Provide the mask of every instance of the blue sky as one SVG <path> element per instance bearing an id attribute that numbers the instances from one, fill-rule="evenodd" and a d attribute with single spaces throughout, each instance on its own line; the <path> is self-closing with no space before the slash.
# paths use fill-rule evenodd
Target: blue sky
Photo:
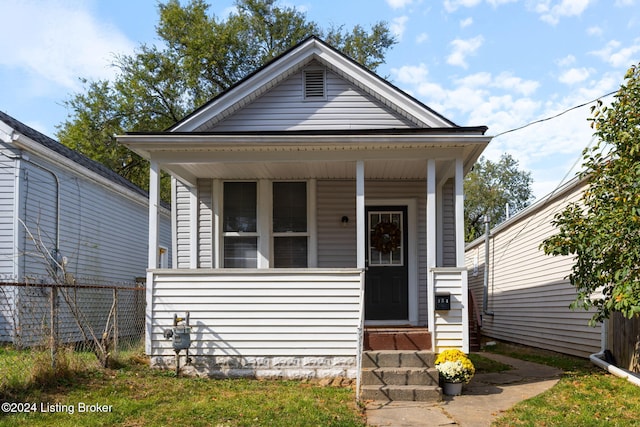
<path id="1" fill-rule="evenodd" d="M 358 23 L 366 28 L 381 19 L 388 22 L 400 42 L 387 54 L 387 63 L 378 68 L 378 73 L 456 123 L 465 126 L 488 125 L 490 135 L 497 135 L 484 154 L 493 161 L 506 151 L 519 160 L 521 168 L 533 172 L 535 196 L 542 197 L 573 175 L 572 168 L 579 161 L 582 150 L 593 141 L 588 121 L 590 105 L 572 110 L 553 119 L 543 120 L 619 89 L 628 68 L 640 61 L 640 0 L 281 0 L 281 5 L 294 6 L 325 27 L 344 24 L 347 29 Z M 112 77 L 116 71 L 109 66 L 114 54 L 131 53 L 137 45 L 156 42 L 157 1 L 151 0 L 0 0 L 3 34 L 0 40 L 0 110 L 54 138 L 56 126 L 65 120 L 67 113 L 61 103 L 83 88 L 78 78 L 99 79 Z M 211 12 L 222 18 L 233 10 L 233 0 L 211 1 Z M 539 120 L 543 121 L 513 132 L 502 133 Z"/>

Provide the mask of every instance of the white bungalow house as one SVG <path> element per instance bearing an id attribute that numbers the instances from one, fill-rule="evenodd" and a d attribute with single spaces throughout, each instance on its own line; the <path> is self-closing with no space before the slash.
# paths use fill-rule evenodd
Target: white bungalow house
<path id="1" fill-rule="evenodd" d="M 162 335 L 176 316 L 190 312 L 192 365 L 201 374 L 291 378 L 339 376 L 356 377 L 363 344 L 363 327 L 429 327 L 432 351 L 453 347 L 468 351 L 467 273 L 464 256 L 463 207 L 463 179 L 490 140 L 485 127 L 460 127 L 318 39 L 310 37 L 221 94 L 164 132 L 119 135 L 118 140 L 151 162 L 150 248 L 157 248 L 158 176 L 162 169 L 173 176 L 173 267 L 157 270 L 157 250 L 149 251 L 146 350 L 155 365 L 171 365 L 174 357 L 171 342 Z M 435 310 L 436 295 L 445 305 L 450 295 L 450 309 Z"/>

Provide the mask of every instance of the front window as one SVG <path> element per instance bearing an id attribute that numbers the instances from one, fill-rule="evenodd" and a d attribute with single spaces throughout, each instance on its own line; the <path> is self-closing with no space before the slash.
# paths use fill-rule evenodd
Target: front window
<path id="1" fill-rule="evenodd" d="M 257 182 L 224 182 L 223 212 L 224 259 L 223 266 L 229 268 L 257 268 L 257 261 L 258 234 L 257 229 Z"/>
<path id="2" fill-rule="evenodd" d="M 264 193 L 265 187 L 260 187 L 257 182 L 224 182 L 222 207 L 223 266 L 227 268 L 258 268 L 260 255 L 269 260 L 269 266 L 276 268 L 306 268 L 308 264 L 308 244 L 309 238 L 307 196 L 307 182 L 273 182 L 271 189 L 271 201 L 267 196 L 269 192 Z M 267 200 L 258 204 L 258 193 Z M 264 209 L 271 202 L 271 208 Z"/>
<path id="3" fill-rule="evenodd" d="M 307 182 L 273 182 L 273 267 L 278 268 L 306 268 L 308 264 L 308 238 L 307 215 Z"/>

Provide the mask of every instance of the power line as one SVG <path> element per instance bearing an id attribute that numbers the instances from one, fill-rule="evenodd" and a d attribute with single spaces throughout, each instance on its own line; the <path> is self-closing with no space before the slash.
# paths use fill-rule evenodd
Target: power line
<path id="1" fill-rule="evenodd" d="M 532 125 L 544 122 L 556 118 L 576 109 L 580 108 L 606 97 L 617 93 L 617 90 L 608 93 L 592 100 L 573 107 L 567 109 L 555 115 L 528 123 L 519 127 L 508 130 L 494 135 L 494 139 L 505 134 L 517 131 L 523 129 Z"/>

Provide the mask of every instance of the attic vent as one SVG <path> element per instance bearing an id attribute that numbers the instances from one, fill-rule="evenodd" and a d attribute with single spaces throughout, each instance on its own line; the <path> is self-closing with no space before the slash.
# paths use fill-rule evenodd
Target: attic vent
<path id="1" fill-rule="evenodd" d="M 323 99 L 326 97 L 325 88 L 325 74 L 324 70 L 307 70 L 304 74 L 304 99 Z"/>

